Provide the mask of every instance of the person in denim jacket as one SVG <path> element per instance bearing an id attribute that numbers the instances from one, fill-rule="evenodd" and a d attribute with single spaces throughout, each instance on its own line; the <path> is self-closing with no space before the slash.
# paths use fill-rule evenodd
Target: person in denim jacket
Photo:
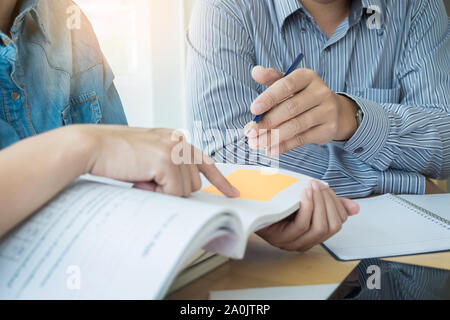
<path id="1" fill-rule="evenodd" d="M 13 21 L 9 32 L 0 32 L 0 148 L 6 147 L 22 139 L 63 126 L 78 123 L 127 125 L 127 122 L 120 99 L 113 82 L 113 74 L 100 49 L 98 41 L 88 20 L 71 0 L 25 0 L 12 7 L 16 17 Z M 80 17 L 71 17 L 72 11 Z M 8 10 L 2 10 L 2 15 L 6 15 Z"/>

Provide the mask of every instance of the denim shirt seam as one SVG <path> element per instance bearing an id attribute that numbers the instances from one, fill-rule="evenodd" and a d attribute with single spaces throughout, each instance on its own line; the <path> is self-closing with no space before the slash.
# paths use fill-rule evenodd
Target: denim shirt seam
<path id="1" fill-rule="evenodd" d="M 66 73 L 67 73 L 68 76 L 71 77 L 71 73 L 63 68 L 55 66 L 51 63 L 48 57 L 47 51 L 45 49 L 42 45 L 41 43 L 35 41 L 29 40 L 28 40 L 24 42 L 27 42 L 33 44 L 41 48 L 45 56 L 47 63 L 48 64 L 50 68 Z"/>
<path id="2" fill-rule="evenodd" d="M 3 95 L 4 105 L 4 109 L 7 122 L 11 125 L 11 119 L 9 113 L 8 107 L 8 103 L 6 95 L 6 91 L 0 82 L 0 87 Z"/>
<path id="3" fill-rule="evenodd" d="M 83 102 L 91 101 L 91 102 L 99 98 L 99 97 L 95 92 L 95 95 L 91 95 L 87 98 L 80 101 L 77 101 L 73 99 L 71 99 L 70 104 L 70 106 L 74 106 L 78 104 L 85 103 Z"/>
<path id="4" fill-rule="evenodd" d="M 99 104 L 96 108 L 96 103 L 98 104 L 99 102 L 99 97 L 98 93 L 94 90 L 92 90 L 88 92 L 77 96 L 78 97 L 72 98 L 70 99 L 68 108 L 72 109 L 73 108 L 77 105 L 90 101 L 90 108 L 93 114 L 91 119 L 91 123 L 95 122 L 98 116 L 100 117 L 100 122 L 101 120 L 101 110 Z M 63 120 L 67 118 L 68 117 L 68 113 L 63 116 Z M 99 108 L 98 112 L 97 108 Z M 82 99 L 80 100 L 77 99 Z"/>
<path id="5" fill-rule="evenodd" d="M 23 85 L 24 103 L 25 112 L 28 123 L 34 135 L 38 134 L 32 122 L 29 105 L 28 102 L 28 97 L 24 71 L 20 63 L 20 61 L 17 61 L 17 66 L 20 68 L 21 72 L 20 77 L 21 75 Z"/>
<path id="6" fill-rule="evenodd" d="M 73 79 L 75 78 L 81 74 L 91 70 L 98 66 L 102 66 L 103 65 L 103 61 L 98 61 L 93 63 L 87 67 L 73 74 L 71 74 L 71 79 Z"/>
<path id="7" fill-rule="evenodd" d="M 51 63 L 49 58 L 47 52 L 41 43 L 35 41 L 29 40 L 25 42 L 31 43 L 38 46 L 42 49 L 44 54 L 46 58 L 46 60 L 49 66 L 50 67 L 56 70 L 67 73 L 71 79 L 72 79 L 83 73 L 88 71 L 99 65 L 103 65 L 103 60 L 97 61 L 91 64 L 85 68 L 75 73 L 73 73 L 61 67 L 56 66 L 52 63 Z"/>

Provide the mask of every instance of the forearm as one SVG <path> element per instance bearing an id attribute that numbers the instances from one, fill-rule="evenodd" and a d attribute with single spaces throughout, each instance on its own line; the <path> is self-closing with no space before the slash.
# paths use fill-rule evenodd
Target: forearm
<path id="1" fill-rule="evenodd" d="M 419 173 L 431 178 L 446 178 L 450 173 L 448 165 L 450 157 L 450 137 L 447 133 L 450 129 L 450 114 L 443 108 L 437 106 L 433 109 L 396 104 L 380 104 L 360 98 L 354 97 L 364 113 L 364 119 L 360 127 L 350 140 L 343 146 L 345 150 L 367 164 L 380 171 L 385 171 L 389 169 L 396 169 Z"/>
<path id="2" fill-rule="evenodd" d="M 68 184 L 76 178 L 87 171 L 89 164 L 90 153 L 93 149 L 90 141 L 84 137 L 78 127 L 67 127 L 24 140 L 0 152 L 0 236 L 4 234 L 42 206 L 52 198 Z"/>
<path id="3" fill-rule="evenodd" d="M 402 56 L 394 70 L 395 79 L 393 88 L 379 89 L 372 88 L 350 93 L 364 112 L 364 120 L 357 132 L 344 147 L 349 153 L 380 171 L 395 169 L 421 174 L 428 177 L 445 179 L 450 176 L 450 60 L 449 52 L 450 38 L 447 15 L 441 1 L 418 1 L 413 4 L 415 14 L 402 47 Z"/>

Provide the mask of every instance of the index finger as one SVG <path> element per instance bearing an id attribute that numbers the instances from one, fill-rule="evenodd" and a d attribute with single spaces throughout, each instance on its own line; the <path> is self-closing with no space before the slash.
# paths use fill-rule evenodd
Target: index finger
<path id="1" fill-rule="evenodd" d="M 314 71 L 307 69 L 298 69 L 288 76 L 277 81 L 259 96 L 251 105 L 251 112 L 256 115 L 262 114 L 270 110 L 275 106 L 307 87 L 313 78 Z"/>
<path id="2" fill-rule="evenodd" d="M 239 196 L 240 192 L 234 187 L 230 183 L 222 174 L 217 168 L 214 164 L 203 164 L 198 164 L 199 171 L 220 191 L 226 196 L 231 198 L 235 198 Z"/>

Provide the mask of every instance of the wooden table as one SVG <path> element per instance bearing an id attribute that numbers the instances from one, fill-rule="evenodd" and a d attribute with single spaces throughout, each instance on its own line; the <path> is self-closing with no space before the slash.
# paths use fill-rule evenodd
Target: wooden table
<path id="1" fill-rule="evenodd" d="M 273 247 L 254 234 L 249 240 L 246 254 L 243 260 L 234 260 L 229 262 L 183 288 L 169 295 L 166 299 L 193 300 L 201 300 L 208 299 L 210 291 L 225 290 L 232 290 L 281 286 L 292 286 L 341 283 L 353 269 L 358 265 L 360 261 L 342 262 L 335 260 L 324 248 L 319 245 L 304 253 L 288 252 Z M 450 252 L 400 257 L 385 259 L 391 261 L 450 270 Z M 427 179 L 427 194 L 443 193 L 443 190 Z"/>
<path id="2" fill-rule="evenodd" d="M 244 260 L 231 261 L 211 272 L 187 286 L 168 296 L 167 299 L 193 300 L 208 299 L 210 291 L 269 287 L 280 286 L 288 286 L 311 285 L 341 283 L 354 268 L 360 261 L 343 262 L 337 261 L 321 246 L 317 246 L 305 253 L 287 252 L 273 247 L 254 234 L 249 241 L 248 247 Z M 386 260 L 450 270 L 450 252 L 392 258 Z"/>

